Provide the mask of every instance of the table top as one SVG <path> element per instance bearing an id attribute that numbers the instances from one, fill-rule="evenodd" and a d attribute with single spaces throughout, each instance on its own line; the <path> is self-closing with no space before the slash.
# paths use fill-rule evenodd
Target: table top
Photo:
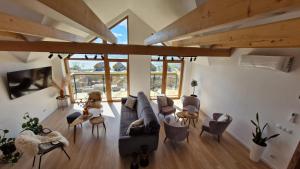
<path id="1" fill-rule="evenodd" d="M 194 112 L 182 111 L 183 112 L 178 112 L 176 115 L 180 118 L 197 118 L 198 117 L 198 113 Z"/>
<path id="2" fill-rule="evenodd" d="M 70 125 L 72 127 L 73 127 L 86 121 L 87 121 L 93 117 L 93 114 L 92 113 L 88 113 L 90 114 L 86 116 L 84 115 L 82 115 L 75 119 Z"/>

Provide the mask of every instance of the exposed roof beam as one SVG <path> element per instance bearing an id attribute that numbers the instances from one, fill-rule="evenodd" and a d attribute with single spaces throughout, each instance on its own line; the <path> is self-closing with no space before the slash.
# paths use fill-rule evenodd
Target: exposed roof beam
<path id="1" fill-rule="evenodd" d="M 219 48 L 289 48 L 300 47 L 300 31 L 299 27 L 300 23 L 300 19 L 299 18 L 295 19 L 273 23 L 267 24 L 253 27 L 240 29 L 226 32 L 209 35 L 197 37 L 189 39 L 181 40 L 172 42 L 172 45 L 177 46 L 183 46 L 206 45 L 212 45 Z"/>
<path id="2" fill-rule="evenodd" d="M 60 13 L 74 21 L 87 28 L 97 34 L 99 37 L 112 43 L 116 43 L 116 38 L 113 34 L 106 26 L 96 15 L 86 4 L 86 3 L 81 0 L 37 0 L 44 4 Z"/>
<path id="3" fill-rule="evenodd" d="M 11 41 L 0 41 L 0 51 L 19 51 L 42 52 L 64 53 L 99 54 L 126 54 L 149 55 L 172 56 L 180 56 L 184 57 L 197 56 L 227 57 L 231 56 L 231 50 L 227 49 L 214 49 L 202 48 L 180 47 L 154 46 L 132 45 L 107 44 L 86 43 L 64 42 L 51 42 L 47 41 L 33 42 Z"/>
<path id="4" fill-rule="evenodd" d="M 40 24 L 27 20 L 0 12 L 0 31 L 1 31 L 24 34 L 25 35 L 29 35 L 41 37 L 47 37 L 62 40 L 69 41 L 73 41 L 80 42 L 84 41 L 84 38 L 78 36 L 70 33 L 66 32 L 47 26 Z"/>
<path id="5" fill-rule="evenodd" d="M 237 25 L 244 22 L 252 19 L 256 19 L 260 17 L 264 17 L 269 16 L 273 14 L 295 10 L 300 8 L 300 0 L 207 0 L 207 1 L 192 11 L 177 20 L 169 25 L 158 32 L 149 37 L 145 40 L 145 44 L 148 45 L 173 40 L 192 33 L 199 33 L 199 31 L 204 31 L 210 29 L 217 28 L 223 26 L 230 26 Z"/>
<path id="6" fill-rule="evenodd" d="M 25 41 L 27 40 L 23 35 L 15 33 L 7 32 L 0 31 L 0 40 L 4 41 L 2 40 L 8 41 L 6 40 L 19 41 Z"/>

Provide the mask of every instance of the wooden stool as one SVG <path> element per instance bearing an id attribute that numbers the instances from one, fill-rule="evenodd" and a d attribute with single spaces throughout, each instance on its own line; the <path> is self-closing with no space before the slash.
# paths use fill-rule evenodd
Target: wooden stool
<path id="1" fill-rule="evenodd" d="M 99 130 L 98 125 L 102 123 L 106 133 L 106 127 L 104 122 L 104 118 L 100 115 L 98 116 L 92 117 L 90 120 L 91 125 L 92 123 L 92 134 L 94 134 L 94 128 L 96 124 L 97 130 L 97 136 L 99 136 Z"/>

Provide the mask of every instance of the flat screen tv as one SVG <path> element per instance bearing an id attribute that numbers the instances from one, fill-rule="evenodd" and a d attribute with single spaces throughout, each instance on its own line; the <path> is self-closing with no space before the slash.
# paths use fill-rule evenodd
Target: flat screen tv
<path id="1" fill-rule="evenodd" d="M 9 93 L 10 98 L 13 99 L 26 95 L 30 94 L 43 89 L 47 88 L 52 85 L 52 68 L 50 67 L 42 67 L 44 68 L 40 68 L 25 70 L 13 72 L 8 72 L 7 74 L 7 78 Z"/>

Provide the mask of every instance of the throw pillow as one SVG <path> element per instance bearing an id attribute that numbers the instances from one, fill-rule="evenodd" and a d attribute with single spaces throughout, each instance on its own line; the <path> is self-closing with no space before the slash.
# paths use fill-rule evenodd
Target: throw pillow
<path id="1" fill-rule="evenodd" d="M 126 132 L 127 135 L 129 135 L 131 128 L 136 128 L 134 127 L 142 126 L 144 123 L 144 119 L 140 119 L 133 121 L 129 126 Z"/>
<path id="2" fill-rule="evenodd" d="M 167 97 L 163 96 L 160 97 L 160 102 L 162 107 L 168 106 L 168 104 Z"/>
<path id="3" fill-rule="evenodd" d="M 217 121 L 220 122 L 229 120 L 228 119 L 228 115 L 226 114 L 224 114 L 220 116 Z"/>
<path id="4" fill-rule="evenodd" d="M 130 95 L 127 99 L 126 104 L 125 102 L 125 106 L 131 109 L 134 109 L 137 99 L 131 96 Z"/>

